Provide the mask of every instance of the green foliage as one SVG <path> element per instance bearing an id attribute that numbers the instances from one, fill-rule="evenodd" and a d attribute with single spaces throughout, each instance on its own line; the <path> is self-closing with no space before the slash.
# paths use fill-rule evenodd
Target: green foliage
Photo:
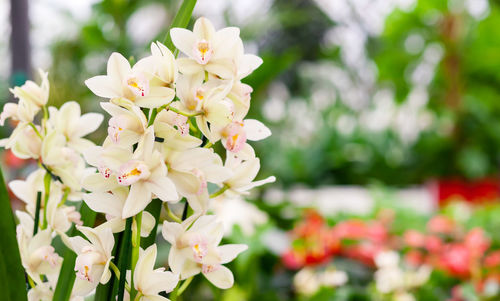
<path id="1" fill-rule="evenodd" d="M 15 221 L 10 204 L 10 200 L 1 170 L 0 171 L 0 217 L 0 233 L 2 233 L 2 242 L 0 245 L 0 256 L 3 258 L 0 261 L 0 290 L 2 293 L 2 300 L 11 301 L 18 301 L 27 300 L 26 295 L 26 283 L 23 266 L 22 268 L 18 245 L 16 239 Z"/>

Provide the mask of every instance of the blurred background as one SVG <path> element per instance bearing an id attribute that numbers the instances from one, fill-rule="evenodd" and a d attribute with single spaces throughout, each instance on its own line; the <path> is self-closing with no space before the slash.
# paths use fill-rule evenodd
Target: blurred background
<path id="1" fill-rule="evenodd" d="M 195 17 L 206 16 L 218 27 L 239 26 L 247 51 L 263 57 L 264 64 L 244 81 L 254 87 L 250 117 L 264 121 L 274 133 L 269 139 L 253 144 L 261 159 L 261 177 L 275 175 L 279 181 L 265 187 L 246 200 L 214 204 L 213 210 L 227 222 L 227 241 L 248 243 L 252 247 L 233 264 L 237 284 L 226 292 L 211 291 L 208 283 L 199 278 L 186 298 L 235 300 L 500 300 L 500 180 L 500 1 L 483 0 L 198 0 L 191 25 Z M 69 100 L 79 101 L 85 111 L 101 111 L 97 99 L 83 83 L 85 79 L 105 72 L 107 58 L 114 50 L 135 58 L 147 55 L 151 41 L 163 40 L 180 3 L 175 0 L 0 0 L 0 93 L 3 103 L 11 99 L 7 88 L 33 78 L 36 68 L 48 69 L 51 82 L 49 105 L 59 106 Z M 4 151 L 2 164 L 11 179 L 23 177 L 30 166 Z M 99 144 L 107 133 L 104 125 L 93 137 Z"/>

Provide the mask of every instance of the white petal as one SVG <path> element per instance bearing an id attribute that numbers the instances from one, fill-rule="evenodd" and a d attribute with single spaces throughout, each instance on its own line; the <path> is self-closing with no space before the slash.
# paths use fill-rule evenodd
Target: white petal
<path id="1" fill-rule="evenodd" d="M 178 49 L 185 54 L 189 56 L 193 55 L 192 54 L 194 45 L 196 41 L 196 38 L 192 31 L 182 28 L 172 28 L 170 31 L 170 35 L 173 43 L 177 49 Z"/>
<path id="2" fill-rule="evenodd" d="M 107 67 L 107 74 L 114 82 L 112 83 L 121 86 L 125 78 L 131 71 L 130 63 L 128 61 L 124 56 L 119 53 L 113 52 L 108 60 Z"/>
<path id="3" fill-rule="evenodd" d="M 122 214 L 122 218 L 124 219 L 135 215 L 144 209 L 151 201 L 151 190 L 146 186 L 144 182 L 139 181 L 131 185 L 129 194 L 123 208 Z"/>
<path id="4" fill-rule="evenodd" d="M 248 249 L 248 246 L 243 244 L 226 244 L 228 245 L 219 246 L 217 249 L 221 258 L 221 262 L 219 263 L 224 264 L 230 262 L 236 258 L 240 253 Z"/>
<path id="5" fill-rule="evenodd" d="M 243 121 L 244 125 L 244 129 L 248 140 L 256 141 L 264 139 L 270 136 L 272 134 L 271 133 L 270 129 L 266 127 L 263 123 L 257 120 L 253 119 L 247 119 Z"/>
<path id="6" fill-rule="evenodd" d="M 156 230 L 155 228 L 156 222 L 155 218 L 148 212 L 147 211 L 143 211 L 141 229 L 141 236 L 144 237 L 148 237 L 151 232 L 154 228 Z"/>
<path id="7" fill-rule="evenodd" d="M 102 122 L 104 117 L 102 114 L 96 113 L 89 113 L 82 115 L 78 121 L 78 130 L 77 134 L 81 137 L 82 137 L 97 130 Z"/>
<path id="8" fill-rule="evenodd" d="M 234 282 L 234 277 L 232 273 L 227 267 L 223 266 L 219 266 L 215 271 L 207 273 L 204 273 L 204 276 L 214 285 L 219 288 L 223 289 L 227 289 L 233 286 Z"/>
<path id="9" fill-rule="evenodd" d="M 167 240 L 171 245 L 175 246 L 177 238 L 181 235 L 184 231 L 183 227 L 178 223 L 174 222 L 169 222 L 165 221 L 163 224 L 162 229 L 162 235 L 166 241 Z"/>
<path id="10" fill-rule="evenodd" d="M 135 105 L 146 108 L 156 108 L 167 104 L 171 102 L 175 95 L 175 91 L 173 89 L 166 87 L 151 87 L 148 95 L 144 97 L 140 97 L 135 100 Z"/>
<path id="11" fill-rule="evenodd" d="M 194 59 L 188 58 L 181 58 L 177 59 L 177 64 L 180 72 L 185 75 L 193 75 L 198 73 L 203 72 L 203 66 L 197 63 Z"/>
<path id="12" fill-rule="evenodd" d="M 213 39 L 215 35 L 215 29 L 212 23 L 207 18 L 201 17 L 196 20 L 196 21 L 193 27 L 193 32 L 196 38 L 201 40 L 202 39 L 209 41 Z"/>
<path id="13" fill-rule="evenodd" d="M 234 61 L 233 61 L 229 59 L 222 58 L 220 59 L 213 59 L 208 62 L 205 67 L 206 70 L 210 73 L 212 73 L 224 79 L 231 79 L 236 77 L 236 67 Z"/>
<path id="14" fill-rule="evenodd" d="M 86 85 L 95 95 L 106 98 L 113 98 L 121 96 L 121 87 L 114 84 L 114 82 L 110 80 L 108 76 L 96 76 L 86 80 L 85 83 Z"/>
<path id="15" fill-rule="evenodd" d="M 177 193 L 176 188 L 172 181 L 166 177 L 159 177 L 161 178 L 150 179 L 146 184 L 148 189 L 160 199 L 164 202 L 178 201 L 179 198 Z"/>
<path id="16" fill-rule="evenodd" d="M 92 193 L 84 194 L 83 199 L 88 206 L 94 211 L 107 214 L 116 217 L 122 216 L 121 215 L 124 202 L 117 196 L 107 192 L 94 192 Z"/>

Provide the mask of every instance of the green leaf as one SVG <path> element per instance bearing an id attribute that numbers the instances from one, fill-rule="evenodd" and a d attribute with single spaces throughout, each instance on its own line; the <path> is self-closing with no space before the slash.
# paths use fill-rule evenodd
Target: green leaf
<path id="1" fill-rule="evenodd" d="M 145 210 L 152 214 L 155 219 L 155 225 L 149 236 L 141 240 L 141 247 L 144 249 L 152 245 L 155 241 L 157 233 L 157 228 L 159 221 L 162 203 L 163 202 L 159 199 L 154 199 L 146 208 Z"/>
<path id="2" fill-rule="evenodd" d="M 0 171 L 0 233 L 2 233 L 2 241 L 0 244 L 0 255 L 4 259 L 0 261 L 0 291 L 2 295 L 2 300 L 11 301 L 18 301 L 27 300 L 26 283 L 24 272 L 21 262 L 17 241 L 16 242 L 15 221 L 10 204 L 10 200 L 7 191 L 1 170 Z"/>
<path id="3" fill-rule="evenodd" d="M 71 292 L 73 287 L 76 275 L 74 269 L 76 257 L 77 255 L 69 248 L 65 247 L 64 260 L 61 269 L 56 288 L 54 294 L 53 301 L 65 301 L 69 300 L 71 296 Z M 96 216 L 96 212 L 92 211 L 83 201 L 80 208 L 81 219 L 85 226 L 93 226 Z M 79 231 L 78 232 L 74 226 L 70 229 L 69 237 L 78 235 Z"/>
<path id="4" fill-rule="evenodd" d="M 192 14 L 193 9 L 196 4 L 197 0 L 184 0 L 171 25 L 170 24 L 170 29 L 175 27 L 186 28 L 188 24 Z M 171 40 L 170 31 L 166 35 L 164 42 L 167 47 L 174 52 L 175 48 Z"/>
<path id="5" fill-rule="evenodd" d="M 124 232 L 122 244 L 120 248 L 120 252 L 118 262 L 118 268 L 120 269 L 120 273 L 121 277 L 120 277 L 118 285 L 118 296 L 117 301 L 123 301 L 124 296 L 126 272 L 130 266 L 131 260 L 131 244 L 132 226 L 132 222 L 133 218 L 129 217 L 126 221 L 126 224 Z"/>

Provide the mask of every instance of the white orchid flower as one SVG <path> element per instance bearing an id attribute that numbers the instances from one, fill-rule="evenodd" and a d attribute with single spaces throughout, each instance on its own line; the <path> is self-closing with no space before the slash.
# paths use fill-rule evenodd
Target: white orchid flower
<path id="1" fill-rule="evenodd" d="M 249 110 L 250 106 L 251 94 L 253 91 L 252 87 L 239 81 L 235 81 L 231 89 L 226 97 L 232 101 L 235 109 L 234 120 L 243 120 L 247 114 Z"/>
<path id="2" fill-rule="evenodd" d="M 165 268 L 154 269 L 157 253 L 157 248 L 156 244 L 153 244 L 144 251 L 141 249 L 140 255 L 135 268 L 133 277 L 134 279 L 134 287 L 142 296 L 137 300 L 150 301 L 170 300 L 159 295 L 159 293 L 164 291 L 168 293 L 172 291 L 176 287 L 179 280 L 179 276 L 169 271 L 165 271 Z"/>
<path id="3" fill-rule="evenodd" d="M 96 113 L 89 113 L 81 115 L 80 105 L 77 102 L 71 101 L 63 104 L 59 110 L 54 107 L 49 107 L 49 124 L 58 132 L 63 134 L 66 139 L 68 147 L 72 148 L 81 153 L 88 147 L 94 146 L 94 143 L 87 139 L 81 138 L 95 131 L 100 125 L 103 119 L 103 115 Z"/>
<path id="4" fill-rule="evenodd" d="M 173 181 L 176 186 L 178 192 L 181 196 L 186 197 L 190 205 L 195 212 L 205 212 L 208 208 L 208 197 L 207 182 L 220 184 L 231 176 L 231 171 L 223 166 L 221 158 L 212 149 L 200 148 L 195 148 L 182 151 L 171 150 L 166 143 L 161 149 L 164 160 L 168 167 L 168 172 L 167 176 Z"/>
<path id="5" fill-rule="evenodd" d="M 116 177 L 118 185 L 125 186 L 130 186 L 130 191 L 123 207 L 122 218 L 126 218 L 134 215 L 143 210 L 151 202 L 153 193 L 158 198 L 165 202 L 173 202 L 178 201 L 178 195 L 174 184 L 167 176 L 167 168 L 161 157 L 160 152 L 154 149 L 154 138 L 153 127 L 149 127 L 139 142 L 136 150 L 132 153 L 130 148 L 126 148 L 113 147 L 103 148 L 98 152 L 87 152 L 84 154 L 88 162 L 93 165 L 98 165 L 102 175 L 106 178 Z M 92 188 L 101 188 L 95 182 L 98 177 L 103 178 L 101 175 L 94 174 L 84 180 L 84 185 L 93 186 Z M 97 189 L 102 192 L 108 190 L 103 190 Z"/>
<path id="6" fill-rule="evenodd" d="M 170 30 L 172 41 L 176 47 L 188 57 L 186 58 L 181 58 L 177 60 L 180 72 L 184 74 L 192 74 L 208 72 L 216 75 L 222 78 L 229 79 L 236 77 L 236 69 L 235 60 L 238 41 L 241 40 L 239 36 L 240 32 L 238 28 L 234 27 L 229 27 L 216 31 L 211 22 L 207 19 L 202 17 L 196 20 L 192 32 L 186 29 L 180 28 L 174 28 Z"/>
<path id="7" fill-rule="evenodd" d="M 88 206 L 95 212 L 104 213 L 106 218 L 107 222 L 98 227 L 110 227 L 114 233 L 120 232 L 125 229 L 125 221 L 122 217 L 123 208 L 128 196 L 128 188 L 120 186 L 115 188 L 109 192 L 94 192 L 83 195 L 83 199 Z M 144 211 L 142 216 L 141 233 L 141 237 L 147 237 L 155 225 L 155 219 L 149 212 Z"/>
<path id="8" fill-rule="evenodd" d="M 151 50 L 152 56 L 148 57 L 153 63 L 151 67 L 152 72 L 154 76 L 153 80 L 158 80 L 162 82 L 158 84 L 165 86 L 174 84 L 176 82 L 178 74 L 178 70 L 175 58 L 171 51 L 163 44 L 158 41 L 151 44 Z"/>
<path id="9" fill-rule="evenodd" d="M 154 124 L 154 130 L 156 136 L 163 139 L 163 143 L 162 144 L 170 148 L 181 151 L 181 150 L 192 149 L 202 144 L 202 140 L 196 137 L 189 135 L 189 124 L 187 123 L 188 119 L 186 116 L 181 115 L 169 110 L 162 110 L 156 117 Z"/>
<path id="10" fill-rule="evenodd" d="M 225 148 L 229 151 L 235 153 L 239 153 L 244 147 L 250 147 L 246 144 L 246 140 L 257 141 L 267 138 L 271 135 L 271 131 L 261 122 L 257 120 L 253 119 L 246 119 L 241 122 L 239 121 L 234 121 L 229 124 L 220 130 L 220 134 L 222 143 Z M 211 129 L 213 133 L 217 129 L 212 129 Z"/>
<path id="11" fill-rule="evenodd" d="M 197 217 L 194 215 L 181 224 L 173 222 L 164 222 L 162 230 L 162 235 L 171 245 L 168 261 L 170 267 L 173 272 L 180 275 L 180 279 L 185 279 L 195 275 L 201 272 L 211 283 L 220 288 L 225 289 L 230 288 L 234 282 L 234 278 L 232 272 L 222 264 L 230 262 L 240 253 L 247 249 L 247 245 L 237 244 L 231 244 L 219 246 L 224 231 L 222 223 L 216 220 L 216 216 L 201 216 L 192 224 L 192 220 Z"/>
<path id="12" fill-rule="evenodd" d="M 112 116 L 109 121 L 108 132 L 108 137 L 113 143 L 125 146 L 130 146 L 139 141 L 141 137 L 144 133 L 147 127 L 147 118 L 139 107 L 133 106 L 128 109 L 123 108 L 115 104 L 103 102 L 101 103 L 101 107 Z"/>
<path id="13" fill-rule="evenodd" d="M 41 156 L 42 163 L 56 175 L 60 177 L 63 183 L 75 191 L 81 189 L 81 181 L 88 171 L 85 167 L 85 162 L 79 153 L 72 148 L 67 146 L 65 135 L 55 130 L 49 132 L 42 143 Z"/>
<path id="14" fill-rule="evenodd" d="M 15 156 L 21 159 L 28 159 L 30 158 L 37 159 L 40 157 L 42 141 L 33 128 L 27 123 L 19 123 L 8 138 L 0 139 L 0 147 L 4 147 L 6 149 L 11 149 L 11 150 Z M 35 126 L 40 133 L 40 126 Z"/>
<path id="15" fill-rule="evenodd" d="M 265 179 L 257 181 L 253 181 L 257 175 L 260 169 L 260 160 L 254 156 L 249 158 L 247 153 L 244 158 L 227 151 L 225 166 L 233 171 L 233 176 L 228 180 L 223 183 L 229 187 L 228 192 L 236 194 L 248 194 L 250 189 L 269 183 L 273 183 L 276 179 L 273 175 Z"/>
<path id="16" fill-rule="evenodd" d="M 19 103 L 7 103 L 4 105 L 2 113 L 0 113 L 0 125 L 3 126 L 6 119 L 11 118 L 11 120 L 18 122 L 22 122 L 20 124 L 33 122 L 33 119 L 40 109 L 40 108 L 33 104 L 29 102 L 19 101 Z"/>
<path id="17" fill-rule="evenodd" d="M 129 107 L 136 105 L 140 107 L 153 108 L 168 104 L 174 98 L 175 94 L 174 89 L 160 85 L 155 85 L 155 81 L 152 81 L 152 74 L 148 71 L 151 63 L 147 57 L 139 61 L 132 68 L 126 58 L 120 54 L 115 52 L 109 57 L 107 68 L 107 75 L 103 75 L 92 77 L 84 82 L 92 92 L 98 96 L 111 99 L 111 101 L 124 106 Z"/>
<path id="18" fill-rule="evenodd" d="M 9 90 L 21 101 L 32 104 L 40 108 L 46 104 L 48 100 L 49 94 L 49 88 L 48 73 L 44 71 L 40 69 L 38 70 L 41 80 L 40 86 L 34 82 L 29 80 L 24 83 L 21 87 L 15 87 Z"/>
<path id="19" fill-rule="evenodd" d="M 68 238 L 77 256 L 75 263 L 75 269 L 77 277 L 75 284 L 75 295 L 82 296 L 88 295 L 100 283 L 104 284 L 108 282 L 111 276 L 109 269 L 109 264 L 112 258 L 112 251 L 114 244 L 114 238 L 111 229 L 107 227 L 99 227 L 94 229 L 77 225 L 77 229 L 87 237 L 88 241 L 79 236 L 72 237 Z"/>
<path id="20" fill-rule="evenodd" d="M 55 248 L 51 246 L 52 238 L 52 229 L 39 230 L 37 234 L 33 236 L 33 227 L 34 223 L 32 218 L 26 212 L 17 211 L 16 214 L 21 223 L 16 227 L 17 238 L 20 254 L 22 264 L 29 276 L 37 282 L 41 275 L 51 275 L 58 274 L 63 259 L 55 252 Z"/>

